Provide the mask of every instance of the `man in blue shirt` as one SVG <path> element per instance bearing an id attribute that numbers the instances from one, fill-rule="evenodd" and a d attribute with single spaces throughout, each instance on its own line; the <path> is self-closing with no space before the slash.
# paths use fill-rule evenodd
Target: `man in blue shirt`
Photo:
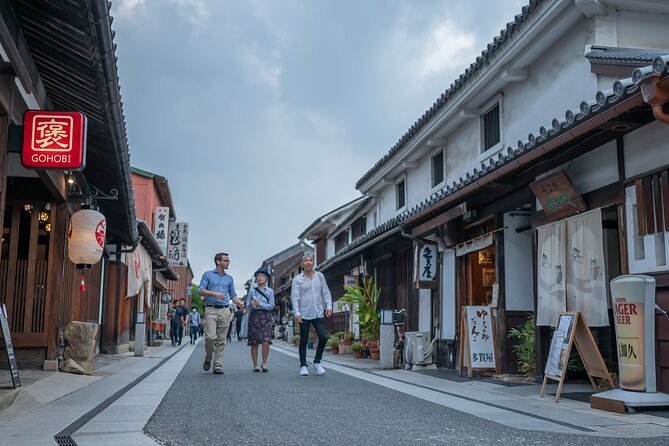
<path id="1" fill-rule="evenodd" d="M 205 357 L 203 368 L 206 372 L 210 369 L 213 355 L 214 367 L 213 374 L 223 374 L 222 363 L 227 333 L 233 314 L 229 308 L 232 302 L 239 307 L 245 306 L 237 296 L 235 289 L 233 278 L 225 271 L 229 266 L 230 261 L 227 253 L 220 252 L 214 256 L 216 268 L 203 274 L 199 287 L 199 293 L 205 302 L 205 321 L 204 325 L 205 337 Z"/>

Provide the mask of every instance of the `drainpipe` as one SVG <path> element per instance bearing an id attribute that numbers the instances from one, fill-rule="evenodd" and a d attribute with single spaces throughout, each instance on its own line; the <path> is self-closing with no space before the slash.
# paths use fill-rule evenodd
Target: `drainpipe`
<path id="1" fill-rule="evenodd" d="M 652 67 L 653 71 L 649 73 L 645 74 L 639 69 L 634 70 L 633 77 L 640 86 L 644 101 L 652 108 L 654 117 L 659 121 L 669 125 L 669 115 L 664 110 L 664 106 L 669 100 L 669 78 L 660 79 L 667 69 L 667 60 L 662 57 L 656 57 L 653 62 Z"/>

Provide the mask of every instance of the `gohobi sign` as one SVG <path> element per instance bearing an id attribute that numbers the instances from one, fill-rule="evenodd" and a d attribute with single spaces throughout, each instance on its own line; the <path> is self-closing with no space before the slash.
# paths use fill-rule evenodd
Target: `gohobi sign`
<path id="1" fill-rule="evenodd" d="M 87 121 L 85 115 L 79 112 L 63 112 L 39 110 L 25 112 L 24 119 L 24 134 L 22 158 L 23 167 L 34 169 L 48 169 L 81 170 L 85 167 L 86 149 L 86 127 Z"/>

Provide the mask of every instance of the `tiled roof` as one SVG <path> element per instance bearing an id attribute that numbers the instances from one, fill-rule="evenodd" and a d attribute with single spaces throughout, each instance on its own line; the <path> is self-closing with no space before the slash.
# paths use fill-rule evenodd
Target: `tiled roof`
<path id="1" fill-rule="evenodd" d="M 585 54 L 585 57 L 592 62 L 607 63 L 620 63 L 643 66 L 651 64 L 656 57 L 669 54 L 669 50 L 646 49 L 642 49 L 600 46 L 592 46 L 589 52 Z"/>
<path id="2" fill-rule="evenodd" d="M 332 234 L 336 233 L 350 223 L 364 207 L 371 201 L 371 197 L 365 197 L 351 212 L 345 219 L 330 232 Z"/>
<path id="3" fill-rule="evenodd" d="M 664 78 L 669 77 L 667 66 L 669 51 L 666 55 L 656 57 L 651 65 L 635 69 L 632 77 L 615 81 L 610 89 L 597 92 L 594 100 L 582 101 L 576 111 L 566 110 L 564 117 L 553 119 L 550 128 L 540 127 L 537 134 L 530 133 L 526 141 L 519 140 L 516 148 L 508 147 L 506 151 L 499 153 L 496 158 L 491 158 L 487 164 L 482 164 L 470 172 L 440 189 L 420 203 L 362 236 L 354 240 L 320 265 L 318 269 L 323 270 L 332 266 L 347 253 L 369 242 L 383 234 L 401 225 L 407 228 L 413 227 L 430 218 L 431 213 L 447 198 L 504 167 L 513 163 L 519 163 L 523 156 L 540 149 L 560 136 L 572 131 L 580 125 L 617 106 L 624 101 L 640 93 L 639 80 L 650 73 L 657 72 Z"/>
<path id="4" fill-rule="evenodd" d="M 450 86 L 422 116 L 416 121 L 383 158 L 382 158 L 358 180 L 355 186 L 357 190 L 398 153 L 430 120 L 436 114 L 445 107 L 451 97 L 465 86 L 471 78 L 481 70 L 496 54 L 506 41 L 517 33 L 521 25 L 529 19 L 532 13 L 544 0 L 530 0 L 528 4 L 522 7 L 521 14 L 516 15 L 513 21 L 508 23 L 486 48 L 476 59 Z"/>

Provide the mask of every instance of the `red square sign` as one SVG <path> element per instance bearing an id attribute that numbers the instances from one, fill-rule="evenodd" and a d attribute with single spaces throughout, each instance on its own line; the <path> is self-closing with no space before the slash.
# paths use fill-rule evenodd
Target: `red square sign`
<path id="1" fill-rule="evenodd" d="M 63 112 L 37 110 L 26 112 L 24 116 L 24 135 L 22 159 L 22 163 L 26 168 L 37 169 L 48 169 L 81 170 L 85 167 L 86 147 L 86 116 L 79 112 Z"/>

